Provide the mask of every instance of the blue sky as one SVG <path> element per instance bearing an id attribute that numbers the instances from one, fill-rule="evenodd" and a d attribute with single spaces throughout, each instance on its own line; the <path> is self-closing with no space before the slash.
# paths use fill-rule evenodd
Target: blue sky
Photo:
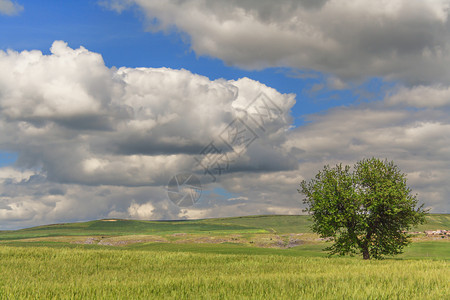
<path id="1" fill-rule="evenodd" d="M 269 1 L 119 0 L 50 1 L 0 0 L 0 127 L 2 131 L 0 138 L 0 228 L 14 228 L 54 222 L 116 217 L 163 219 L 192 218 L 271 213 L 293 214 L 302 212 L 296 185 L 303 179 L 311 178 L 323 165 L 343 162 L 351 165 L 362 158 L 372 156 L 394 160 L 407 174 L 413 189 L 433 212 L 448 212 L 450 142 L 448 138 L 450 98 L 450 30 L 447 0 L 393 0 L 388 6 L 382 1 L 348 0 L 299 1 L 283 0 L 278 3 Z M 205 182 L 202 201 L 190 208 L 174 207 L 167 198 L 165 185 L 173 174 L 190 171 L 201 148 L 214 140 L 238 113 L 237 108 L 261 93 L 266 94 L 282 110 L 283 118 L 267 124 L 265 132 L 258 132 L 258 139 L 216 183 Z"/>

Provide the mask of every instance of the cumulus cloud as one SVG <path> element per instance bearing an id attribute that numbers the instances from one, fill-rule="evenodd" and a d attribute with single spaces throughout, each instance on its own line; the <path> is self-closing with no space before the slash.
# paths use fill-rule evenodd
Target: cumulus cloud
<path id="1" fill-rule="evenodd" d="M 150 203 L 146 203 L 140 205 L 134 202 L 133 201 L 128 209 L 128 212 L 131 217 L 135 219 L 148 219 L 146 220 L 152 219 L 154 210 L 155 210 L 154 206 Z"/>
<path id="2" fill-rule="evenodd" d="M 211 143 L 232 159 L 226 172 L 274 172 L 295 167 L 295 161 L 285 157 L 285 151 L 277 145 L 282 143 L 292 120 L 289 112 L 295 102 L 294 95 L 284 94 L 251 79 L 228 80 L 220 79 L 213 81 L 185 70 L 142 68 L 106 68 L 101 56 L 84 48 L 72 49 L 63 41 L 57 41 L 51 46 L 51 55 L 44 55 L 39 51 L 0 51 L 0 144 L 0 149 L 18 153 L 17 170 L 33 170 L 34 174 L 17 181 L 12 169 L 3 169 L 6 173 L 11 172 L 10 177 L 4 176 L 2 196 L 6 202 L 2 204 L 5 220 L 34 219 L 41 220 L 46 216 L 53 221 L 61 217 L 55 210 L 68 212 L 82 196 L 74 196 L 84 186 L 91 186 L 92 193 L 104 186 L 115 187 L 119 195 L 141 189 L 164 189 L 171 176 L 181 172 L 197 172 L 202 176 L 208 159 L 201 151 Z M 177 218 L 179 212 L 166 213 L 161 207 L 167 199 L 153 192 L 136 201 L 136 195 L 123 196 L 127 205 L 118 208 L 99 206 L 96 212 L 109 211 L 112 215 L 134 217 Z M 235 133 L 239 128 L 231 124 L 247 128 L 254 134 L 252 145 L 237 148 Z M 48 193 L 36 194 L 30 186 L 45 185 Z M 87 199 L 112 198 L 111 194 L 103 196 L 87 196 Z M 82 213 L 80 219 L 92 214 Z"/>
<path id="3" fill-rule="evenodd" d="M 9 15 L 11 15 L 10 16 L 19 14 L 23 9 L 23 6 L 17 3 L 10 0 L 0 0 L 0 14 Z"/>
<path id="4" fill-rule="evenodd" d="M 299 159 L 306 162 L 301 165 L 302 175 L 311 177 L 318 169 L 327 164 L 333 165 L 341 162 L 351 165 L 358 160 L 369 157 L 378 157 L 393 160 L 399 165 L 400 169 L 408 175 L 410 185 L 419 196 L 420 200 L 435 211 L 448 212 L 449 208 L 450 148 L 450 139 L 447 133 L 450 129 L 450 123 L 447 116 L 438 110 L 423 111 L 419 110 L 413 111 L 401 108 L 393 109 L 388 106 L 377 106 L 371 105 L 364 107 L 360 106 L 356 107 L 334 109 L 325 115 L 316 116 L 311 119 L 311 123 L 292 132 L 284 145 Z"/>
<path id="5" fill-rule="evenodd" d="M 247 200 L 230 203 L 221 200 L 221 207 L 230 212 L 240 211 L 251 214 L 264 213 L 301 213 L 301 197 L 296 190 L 301 180 L 309 180 L 325 165 L 334 165 L 340 163 L 351 165 L 364 158 L 377 157 L 394 161 L 407 176 L 409 185 L 418 196 L 419 200 L 434 212 L 449 213 L 450 175 L 450 139 L 448 134 L 450 130 L 449 107 L 443 104 L 438 96 L 447 89 L 443 87 L 430 88 L 437 94 L 430 93 L 426 101 L 413 101 L 423 97 L 424 87 L 403 87 L 387 95 L 385 100 L 345 107 L 332 108 L 327 111 L 307 116 L 307 124 L 287 131 L 286 136 L 280 147 L 284 156 L 298 163 L 293 170 L 285 169 L 269 173 L 253 173 L 250 177 L 248 171 L 224 175 L 220 183 L 227 190 Z M 392 97 L 405 100 L 393 103 Z"/>
<path id="6" fill-rule="evenodd" d="M 58 41 L 51 46 L 51 55 L 44 55 L 39 51 L 0 51 L 0 150 L 19 153 L 15 166 L 0 168 L 0 222 L 2 229 L 24 227 L 39 224 L 108 218 L 171 219 L 280 213 L 297 214 L 302 212 L 301 197 L 296 190 L 301 180 L 310 178 L 326 164 L 343 163 L 352 164 L 361 158 L 373 156 L 392 159 L 407 173 L 413 190 L 435 212 L 448 212 L 450 144 L 446 85 L 402 87 L 393 91 L 382 101 L 329 110 L 321 114 L 308 116 L 308 124 L 291 129 L 292 119 L 290 110 L 295 103 L 295 95 L 283 94 L 263 84 L 247 78 L 235 80 L 213 80 L 187 71 L 162 68 L 107 68 L 100 55 L 84 48 L 72 49 L 64 42 Z M 196 172 L 204 185 L 204 194 L 196 206 L 180 209 L 168 199 L 166 186 L 171 176 L 183 172 Z M 212 157 L 203 154 L 212 150 L 212 145 L 231 158 L 227 168 L 213 180 L 203 167 Z M 326 85 L 344 89 L 345 83 L 331 76 Z M 247 136 L 237 139 L 236 131 L 248 128 Z M 319 10 L 319 6 L 311 5 L 306 9 Z"/>
<path id="7" fill-rule="evenodd" d="M 30 167 L 41 166 L 49 178 L 55 181 L 88 184 L 141 185 L 160 184 L 179 168 L 191 168 L 195 161 L 188 157 L 198 153 L 215 138 L 219 139 L 219 134 L 260 92 L 265 92 L 280 110 L 280 118 L 266 121 L 263 130 L 268 141 L 280 139 L 280 134 L 290 123 L 289 110 L 295 102 L 292 95 L 283 95 L 268 87 L 246 78 L 235 81 L 217 80 L 213 81 L 185 70 L 138 68 L 109 69 L 105 66 L 101 56 L 82 48 L 72 49 L 62 42 L 55 42 L 51 49 L 52 55 L 42 55 L 41 51 L 0 52 L 0 68 L 11 72 L 3 72 L 0 76 L 1 97 L 0 104 L 4 133 L 1 140 L 6 149 L 19 152 L 19 165 Z M 272 152 L 267 145 L 267 155 Z"/>
<path id="8" fill-rule="evenodd" d="M 420 108 L 439 108 L 450 107 L 450 87 L 440 85 L 436 86 L 428 86 L 420 85 L 409 88 L 405 87 L 396 88 L 398 89 L 392 93 L 386 100 L 388 105 L 397 106 L 406 106 Z"/>
<path id="9" fill-rule="evenodd" d="M 450 83 L 450 75 L 447 66 L 450 62 L 449 40 L 450 26 L 448 15 L 450 3 L 448 0 L 376 0 L 350 0 L 296 1 L 292 0 L 274 1 L 260 1 L 252 0 L 236 1 L 214 0 L 210 1 L 182 0 L 159 1 L 155 0 L 115 0 L 106 2 L 113 9 L 120 11 L 133 4 L 141 8 L 146 14 L 148 19 L 152 21 L 149 30 L 156 31 L 178 30 L 189 35 L 192 49 L 198 54 L 220 58 L 229 64 L 251 69 L 258 69 L 268 67 L 286 67 L 330 73 L 343 79 L 364 79 L 371 76 L 380 76 L 393 79 L 403 80 L 408 83 Z"/>

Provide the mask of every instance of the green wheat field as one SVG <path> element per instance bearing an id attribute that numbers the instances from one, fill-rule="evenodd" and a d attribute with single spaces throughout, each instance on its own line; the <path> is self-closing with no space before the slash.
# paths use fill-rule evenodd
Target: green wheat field
<path id="1" fill-rule="evenodd" d="M 102 220 L 79 223 L 49 225 L 14 231 L 0 231 L 0 299 L 450 299 L 450 242 L 448 238 L 428 237 L 420 233 L 412 234 L 413 243 L 406 248 L 404 254 L 379 261 L 365 261 L 358 257 L 328 257 L 322 250 L 328 243 L 309 231 L 310 221 L 309 216 L 253 216 L 247 217 L 212 219 L 189 221 L 156 221 Z M 428 223 L 412 230 L 419 232 L 435 229 L 450 229 L 450 215 L 432 215 L 427 216 Z"/>

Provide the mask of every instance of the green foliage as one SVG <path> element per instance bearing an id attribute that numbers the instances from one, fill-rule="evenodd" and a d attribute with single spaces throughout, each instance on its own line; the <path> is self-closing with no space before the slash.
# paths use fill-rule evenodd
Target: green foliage
<path id="1" fill-rule="evenodd" d="M 406 177 L 393 162 L 384 161 L 373 158 L 363 160 L 355 164 L 353 172 L 349 166 L 336 165 L 333 169 L 326 165 L 310 182 L 302 181 L 298 191 L 306 196 L 304 202 L 307 206 L 306 210 L 312 214 L 313 221 L 312 230 L 323 237 L 332 239 L 333 245 L 326 249 L 332 254 L 354 254 L 360 251 L 364 259 L 381 258 L 385 255 L 392 255 L 402 253 L 402 248 L 409 243 L 408 237 L 405 231 L 425 221 L 426 212 L 422 206 L 416 208 L 418 200 L 416 196 L 411 194 L 411 190 L 406 183 Z"/>

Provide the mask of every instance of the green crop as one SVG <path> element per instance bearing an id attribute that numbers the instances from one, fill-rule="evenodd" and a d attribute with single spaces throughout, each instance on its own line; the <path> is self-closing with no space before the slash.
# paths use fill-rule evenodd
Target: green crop
<path id="1" fill-rule="evenodd" d="M 449 260 L 400 260 L 366 261 L 356 258 L 338 258 L 298 257 L 278 255 L 261 255 L 198 253 L 154 251 L 69 248 L 25 247 L 0 246 L 0 299 L 7 299 L 449 299 L 450 293 Z"/>

